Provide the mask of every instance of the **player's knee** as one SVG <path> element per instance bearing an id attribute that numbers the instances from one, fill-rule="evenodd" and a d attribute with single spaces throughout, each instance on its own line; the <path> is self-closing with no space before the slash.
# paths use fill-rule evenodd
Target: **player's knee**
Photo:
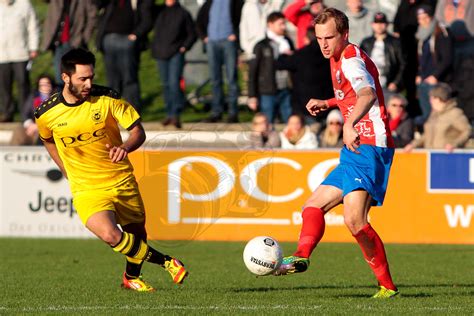
<path id="1" fill-rule="evenodd" d="M 110 246 L 114 246 L 118 244 L 120 242 L 122 234 L 120 231 L 121 230 L 106 230 L 108 231 L 101 232 L 98 237 L 106 243 L 110 245 Z"/>
<path id="2" fill-rule="evenodd" d="M 364 225 L 362 221 L 359 219 L 355 217 L 344 216 L 344 222 L 346 226 L 350 231 L 353 235 L 357 234 Z"/>

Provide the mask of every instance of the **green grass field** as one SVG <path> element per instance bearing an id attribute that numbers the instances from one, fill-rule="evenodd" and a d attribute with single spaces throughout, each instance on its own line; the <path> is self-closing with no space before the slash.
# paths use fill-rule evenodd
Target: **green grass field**
<path id="1" fill-rule="evenodd" d="M 156 293 L 137 293 L 121 289 L 119 285 L 125 259 L 97 240 L 4 239 L 0 241 L 2 285 L 0 289 L 0 314 L 22 314 L 26 313 L 53 314 L 180 314 L 391 314 L 446 314 L 470 315 L 474 314 L 474 246 L 434 245 L 387 245 L 392 273 L 401 291 L 401 296 L 389 301 L 381 301 L 368 298 L 376 291 L 374 278 L 365 263 L 356 244 L 340 244 L 324 243 L 319 246 L 308 271 L 304 274 L 281 277 L 255 277 L 247 271 L 241 259 L 244 243 L 204 242 L 150 242 L 155 247 L 180 258 L 190 271 L 190 276 L 182 286 L 174 285 L 166 272 L 157 266 L 146 264 L 143 270 L 145 278 L 157 288 Z M 287 254 L 294 249 L 294 244 L 284 243 L 283 248 Z"/>

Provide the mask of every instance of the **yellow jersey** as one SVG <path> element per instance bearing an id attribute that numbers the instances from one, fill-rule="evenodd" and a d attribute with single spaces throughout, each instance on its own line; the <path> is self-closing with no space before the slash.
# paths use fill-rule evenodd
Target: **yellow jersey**
<path id="1" fill-rule="evenodd" d="M 41 139 L 50 141 L 53 139 L 68 176 L 72 193 L 87 190 L 112 188 L 128 180 L 133 177 L 133 168 L 128 158 L 114 164 L 109 157 L 109 151 L 106 147 L 106 143 L 112 146 L 121 146 L 122 141 L 118 124 L 126 129 L 133 127 L 140 117 L 131 104 L 122 99 L 118 93 L 109 88 L 93 85 L 90 94 L 86 99 L 74 104 L 67 104 L 61 92 L 56 93 L 42 103 L 35 111 L 35 117 Z"/>

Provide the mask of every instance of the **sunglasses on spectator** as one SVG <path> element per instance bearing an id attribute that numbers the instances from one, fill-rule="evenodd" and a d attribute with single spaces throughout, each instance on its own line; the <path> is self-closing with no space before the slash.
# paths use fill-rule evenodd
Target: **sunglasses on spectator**
<path id="1" fill-rule="evenodd" d="M 342 123 L 337 121 L 332 121 L 334 122 L 329 122 L 329 125 L 342 125 Z"/>
<path id="2" fill-rule="evenodd" d="M 400 107 L 404 108 L 406 106 L 402 103 L 390 103 L 390 106 L 396 107 Z"/>

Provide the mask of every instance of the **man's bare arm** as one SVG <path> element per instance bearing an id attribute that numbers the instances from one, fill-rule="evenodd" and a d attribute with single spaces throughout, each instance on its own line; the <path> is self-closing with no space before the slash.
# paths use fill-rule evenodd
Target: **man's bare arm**
<path id="1" fill-rule="evenodd" d="M 129 136 L 126 142 L 119 146 L 113 146 L 113 148 L 110 144 L 106 145 L 109 150 L 109 156 L 112 162 L 118 162 L 123 160 L 128 154 L 128 153 L 132 152 L 137 149 L 142 145 L 146 138 L 145 132 L 141 123 L 139 121 L 129 129 Z"/>
<path id="2" fill-rule="evenodd" d="M 43 143 L 49 154 L 53 160 L 57 165 L 65 177 L 67 178 L 67 174 L 65 170 L 64 165 L 60 157 L 55 143 L 53 139 L 49 140 L 43 140 Z"/>

